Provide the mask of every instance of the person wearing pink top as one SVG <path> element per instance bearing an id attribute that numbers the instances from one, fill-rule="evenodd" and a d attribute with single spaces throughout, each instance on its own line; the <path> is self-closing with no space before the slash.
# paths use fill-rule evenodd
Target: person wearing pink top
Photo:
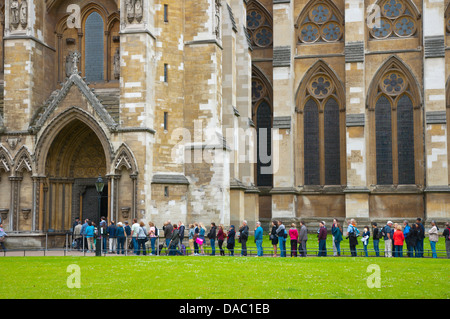
<path id="1" fill-rule="evenodd" d="M 292 222 L 291 227 L 289 230 L 289 234 L 291 246 L 291 257 L 297 257 L 297 249 L 298 235 L 299 237 L 298 231 L 295 224 L 293 223 Z"/>

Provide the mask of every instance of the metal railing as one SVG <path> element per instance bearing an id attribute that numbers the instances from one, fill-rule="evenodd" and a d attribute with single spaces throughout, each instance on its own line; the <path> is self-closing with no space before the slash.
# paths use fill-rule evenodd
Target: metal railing
<path id="1" fill-rule="evenodd" d="M 72 234 L 68 233 L 65 236 L 65 243 L 63 248 L 48 248 L 48 234 L 46 234 L 45 247 L 41 248 L 20 248 L 3 250 L 1 256 L 5 257 L 20 256 L 98 256 L 118 255 L 122 253 L 122 248 L 118 252 L 117 242 L 114 250 L 109 250 L 109 237 L 106 241 L 107 245 L 104 247 L 104 242 L 102 237 L 95 238 L 94 249 L 90 250 L 86 248 L 87 241 L 84 235 L 80 238 L 79 245 L 74 247 L 74 239 Z M 156 237 L 155 244 L 155 256 L 168 256 L 170 251 L 163 237 Z M 243 256 L 243 249 L 237 246 L 233 250 L 233 254 L 226 247 L 226 241 L 222 249 L 224 256 Z M 123 252 L 123 256 L 136 255 L 137 249 L 129 247 L 130 237 L 125 237 L 125 243 Z M 340 257 L 352 257 L 351 249 L 344 247 L 340 247 Z M 263 257 L 275 256 L 273 246 L 263 248 Z M 319 248 L 315 247 L 313 248 L 307 248 L 307 257 L 319 256 Z M 257 256 L 258 249 L 252 246 L 246 249 L 246 256 L 251 257 Z M 296 254 L 292 253 L 290 247 L 286 247 L 285 257 L 301 257 L 300 251 L 296 249 Z M 153 257 L 150 238 L 145 244 L 145 255 Z M 203 246 L 204 255 L 208 256 L 213 254 L 212 247 L 205 242 Z M 411 256 L 408 255 L 408 251 L 404 249 L 402 253 L 402 258 L 417 258 L 417 251 L 413 251 Z M 448 258 L 445 250 L 436 250 L 437 258 Z M 431 258 L 433 253 L 431 249 L 424 249 L 422 253 L 423 257 Z M 366 257 L 366 252 L 362 249 L 356 249 L 356 257 Z M 191 256 L 195 254 L 189 246 L 185 246 L 185 256 Z M 367 249 L 368 257 L 376 257 L 376 251 L 373 249 Z M 216 245 L 214 252 L 214 256 L 221 256 L 221 249 Z M 326 256 L 330 257 L 334 256 L 333 249 L 327 247 Z M 379 257 L 385 257 L 386 250 L 379 248 Z M 280 247 L 277 246 L 276 256 L 280 258 L 281 252 Z M 99 253 L 96 241 L 100 241 L 100 255 Z M 395 253 L 392 249 L 392 257 L 395 257 Z M 180 251 L 180 245 L 178 245 L 176 250 Z M 140 256 L 143 249 L 139 249 Z M 199 252 L 202 248 L 199 246 Z"/>

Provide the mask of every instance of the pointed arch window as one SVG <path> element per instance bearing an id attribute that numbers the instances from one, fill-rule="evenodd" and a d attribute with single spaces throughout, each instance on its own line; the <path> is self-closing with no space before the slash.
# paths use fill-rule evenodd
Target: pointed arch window
<path id="1" fill-rule="evenodd" d="M 249 1 L 247 8 L 247 28 L 252 44 L 253 48 L 267 48 L 272 47 L 273 43 L 273 22 L 271 14 L 261 5 L 256 1 Z"/>
<path id="2" fill-rule="evenodd" d="M 406 0 L 384 0 L 377 3 L 380 7 L 380 22 L 369 30 L 371 40 L 372 39 L 404 38 L 417 35 L 417 31 L 419 24 L 417 23 L 418 17 L 417 11 L 413 5 Z"/>
<path id="3" fill-rule="evenodd" d="M 387 67 L 381 69 L 375 80 L 376 86 L 372 87 L 369 96 L 369 102 L 373 107 L 369 106 L 369 110 L 374 111 L 373 121 L 375 137 L 374 155 L 375 160 L 376 178 L 375 185 L 405 185 L 420 184 L 421 180 L 417 174 L 419 167 L 417 161 L 420 157 L 420 148 L 418 144 L 422 143 L 420 138 L 421 128 L 415 124 L 421 118 L 420 107 L 415 107 L 420 99 L 417 87 L 412 77 L 396 58 L 392 58 Z"/>
<path id="4" fill-rule="evenodd" d="M 331 1 L 325 0 L 314 0 L 309 3 L 300 15 L 295 26 L 298 29 L 297 34 L 297 39 L 299 43 L 309 44 L 319 42 L 337 42 L 342 40 L 344 31 L 342 15 L 340 13 Z"/>
<path id="5" fill-rule="evenodd" d="M 300 115 L 299 122 L 302 127 L 298 131 L 303 135 L 299 138 L 303 143 L 300 150 L 303 156 L 299 160 L 298 165 L 303 168 L 303 181 L 304 185 L 342 185 L 346 182 L 341 178 L 341 172 L 346 170 L 342 165 L 346 163 L 342 158 L 345 154 L 342 141 L 344 124 L 343 108 L 344 104 L 344 94 L 342 86 L 332 70 L 320 61 L 308 71 L 297 92 L 297 110 Z"/>
<path id="6" fill-rule="evenodd" d="M 272 98 L 272 91 L 271 86 L 261 71 L 255 67 L 253 70 L 252 81 L 252 90 L 253 118 L 256 128 L 257 145 L 256 180 L 256 185 L 271 187 L 273 184 L 272 159 L 272 129 L 273 123 Z"/>
<path id="7" fill-rule="evenodd" d="M 104 80 L 104 22 L 101 16 L 96 12 L 92 12 L 87 18 L 85 24 L 85 74 L 87 81 L 99 82 Z"/>

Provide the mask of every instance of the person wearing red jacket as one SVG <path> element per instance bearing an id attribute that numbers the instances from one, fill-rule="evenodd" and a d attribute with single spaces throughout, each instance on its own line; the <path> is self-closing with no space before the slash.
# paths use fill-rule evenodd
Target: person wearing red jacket
<path id="1" fill-rule="evenodd" d="M 405 239 L 404 234 L 403 234 L 401 225 L 398 225 L 396 231 L 395 231 L 393 236 L 394 246 L 394 257 L 402 257 L 403 246 Z"/>

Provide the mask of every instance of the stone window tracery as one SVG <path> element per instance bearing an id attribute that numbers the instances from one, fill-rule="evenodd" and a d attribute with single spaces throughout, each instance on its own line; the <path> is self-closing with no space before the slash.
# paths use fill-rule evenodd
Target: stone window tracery
<path id="1" fill-rule="evenodd" d="M 338 11 L 327 1 L 315 1 L 313 5 L 305 8 L 306 12 L 301 14 L 296 25 L 298 29 L 298 41 L 305 44 L 319 42 L 336 42 L 342 40 L 343 36 L 343 29 L 344 31 L 342 20 Z"/>
<path id="2" fill-rule="evenodd" d="M 273 25 L 272 18 L 268 12 L 260 5 L 255 1 L 253 1 L 248 4 L 247 15 L 247 29 L 252 42 L 252 46 L 259 48 L 267 48 L 272 46 L 273 42 Z"/>
<path id="3" fill-rule="evenodd" d="M 406 1 L 402 0 L 383 0 L 380 5 L 380 13 L 381 15 L 379 25 L 375 24 L 374 28 L 370 28 L 370 35 L 372 39 L 401 38 L 413 36 L 417 34 L 417 17 L 414 11 Z"/>

